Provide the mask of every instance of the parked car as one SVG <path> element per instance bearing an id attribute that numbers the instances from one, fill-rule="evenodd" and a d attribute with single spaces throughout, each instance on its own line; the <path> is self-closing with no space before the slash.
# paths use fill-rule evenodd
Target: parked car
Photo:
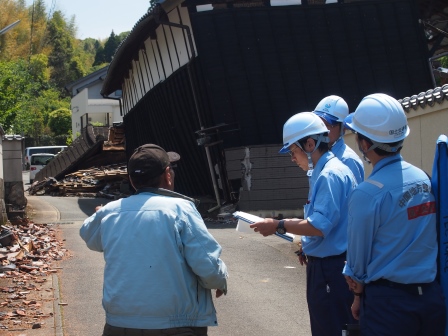
<path id="1" fill-rule="evenodd" d="M 33 183 L 35 178 L 36 174 L 56 156 L 55 154 L 43 153 L 39 153 L 35 154 L 32 154 L 30 158 L 30 183 Z"/>
<path id="2" fill-rule="evenodd" d="M 67 146 L 61 146 L 63 145 L 59 146 L 47 146 L 29 147 L 25 148 L 23 156 L 23 165 L 24 170 L 29 170 L 30 168 L 30 158 L 32 154 L 44 153 L 53 154 L 55 155 L 67 148 Z"/>

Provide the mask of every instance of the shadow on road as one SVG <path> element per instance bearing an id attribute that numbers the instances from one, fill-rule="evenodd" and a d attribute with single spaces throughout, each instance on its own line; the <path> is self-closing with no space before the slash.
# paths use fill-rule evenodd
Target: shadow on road
<path id="1" fill-rule="evenodd" d="M 95 207 L 100 205 L 104 205 L 114 200 L 103 198 L 93 198 L 95 199 L 89 198 L 79 198 L 78 201 L 78 205 L 80 210 L 87 216 L 91 216 L 95 211 Z"/>

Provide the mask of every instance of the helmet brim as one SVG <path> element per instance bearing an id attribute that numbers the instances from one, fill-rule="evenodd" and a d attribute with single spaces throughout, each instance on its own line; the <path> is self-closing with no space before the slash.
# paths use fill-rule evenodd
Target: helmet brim
<path id="1" fill-rule="evenodd" d="M 332 126 L 333 126 L 337 125 L 338 121 L 337 118 L 327 113 L 319 111 L 313 111 L 314 113 L 315 114 Z"/>
<path id="2" fill-rule="evenodd" d="M 281 154 L 285 154 L 289 152 L 290 151 L 289 148 L 291 145 L 292 144 L 287 144 L 281 148 L 279 152 Z"/>
<path id="3" fill-rule="evenodd" d="M 343 124 L 345 129 L 356 132 L 352 125 L 353 113 L 351 113 L 345 118 Z"/>

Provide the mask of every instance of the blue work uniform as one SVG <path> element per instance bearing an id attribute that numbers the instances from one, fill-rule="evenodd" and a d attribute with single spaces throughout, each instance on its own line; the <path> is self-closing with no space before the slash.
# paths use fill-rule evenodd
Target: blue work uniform
<path id="1" fill-rule="evenodd" d="M 437 269 L 436 261 L 438 248 L 436 226 L 436 210 L 435 199 L 431 191 L 431 183 L 425 172 L 406 162 L 398 154 L 381 160 L 375 166 L 369 178 L 358 186 L 350 197 L 349 210 L 347 264 L 342 272 L 360 283 L 364 284 L 364 294 L 361 300 L 360 321 L 362 335 L 444 335 L 445 323 L 445 308 L 442 291 L 435 280 Z"/>
<path id="2" fill-rule="evenodd" d="M 355 152 L 350 147 L 346 145 L 343 137 L 341 137 L 332 145 L 331 150 L 336 157 L 343 163 L 349 167 L 355 177 L 358 184 L 364 180 L 364 167 L 363 162 Z"/>
<path id="3" fill-rule="evenodd" d="M 312 335 L 323 336 L 340 336 L 343 325 L 355 323 L 350 309 L 353 299 L 345 280 L 341 273 L 344 266 L 347 243 L 347 220 L 348 200 L 352 191 L 357 185 L 356 180 L 349 168 L 331 153 L 327 151 L 317 162 L 310 179 L 310 186 L 309 199 L 305 208 L 305 217 L 311 225 L 322 232 L 324 236 L 302 236 L 302 248 L 308 259 L 307 270 L 307 299 L 310 317 Z"/>

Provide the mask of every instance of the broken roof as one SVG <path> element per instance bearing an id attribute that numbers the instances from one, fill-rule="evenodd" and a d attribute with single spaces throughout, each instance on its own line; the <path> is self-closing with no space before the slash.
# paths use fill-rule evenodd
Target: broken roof
<path id="1" fill-rule="evenodd" d="M 102 96 L 107 96 L 117 90 L 121 90 L 123 81 L 128 76 L 130 63 L 138 58 L 138 52 L 143 48 L 143 44 L 155 31 L 159 24 L 157 19 L 167 11 L 183 1 L 178 0 L 160 0 L 152 12 L 148 12 L 139 19 L 129 34 L 118 47 L 109 67 L 101 92 Z M 448 48 L 448 37 L 446 37 L 448 28 L 448 3 L 444 0 L 417 0 L 417 4 L 420 18 L 425 26 L 425 33 L 432 33 L 432 37 L 428 39 L 428 47 L 433 54 L 439 54 Z M 237 3 L 256 3 L 259 5 L 269 6 L 269 2 L 261 2 L 258 0 L 239 0 L 233 1 L 213 0 L 209 1 L 203 0 L 188 0 L 184 1 L 194 6 L 205 4 L 222 4 L 228 6 Z M 305 2 L 309 5 L 325 4 L 325 1 L 309 1 Z M 435 26 L 431 31 L 426 28 Z M 345 2 L 356 2 L 356 0 L 347 1 Z"/>

